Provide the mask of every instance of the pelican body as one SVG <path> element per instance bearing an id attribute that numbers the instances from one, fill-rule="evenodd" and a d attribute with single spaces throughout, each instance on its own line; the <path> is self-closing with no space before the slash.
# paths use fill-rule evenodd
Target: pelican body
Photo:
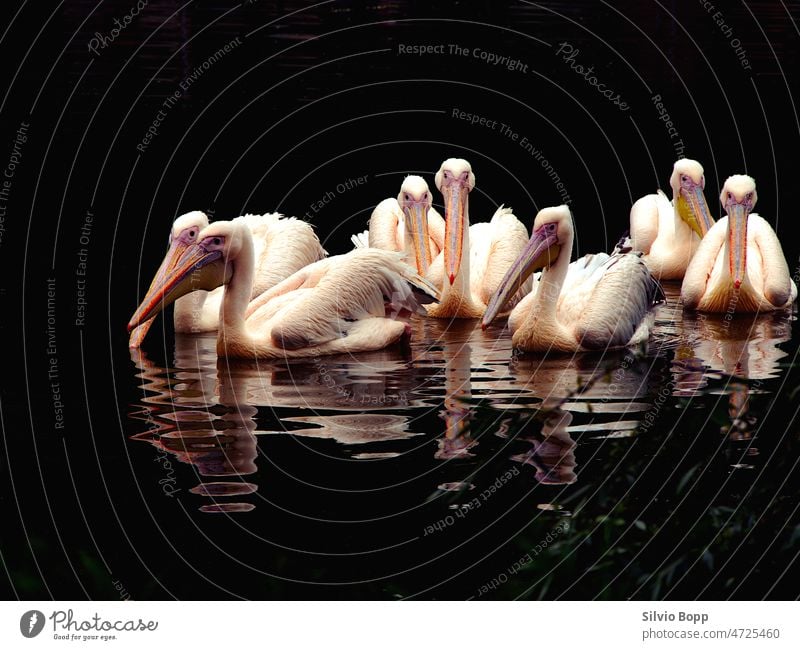
<path id="1" fill-rule="evenodd" d="M 311 226 L 303 221 L 273 213 L 261 215 L 248 214 L 237 218 L 250 229 L 254 245 L 253 261 L 255 270 L 252 291 L 253 298 L 271 288 L 296 271 L 313 262 L 323 258 L 326 254 Z M 199 333 L 216 331 L 219 324 L 219 315 L 223 289 L 219 288 L 211 291 L 197 290 L 175 301 L 174 312 L 175 331 L 181 333 Z M 186 250 L 195 243 L 200 232 L 209 225 L 207 214 L 199 211 L 194 211 L 178 217 L 173 224 L 170 235 L 168 251 L 158 270 L 142 303 L 147 304 L 155 287 L 162 283 L 167 274 L 173 271 Z M 139 348 L 153 321 L 149 319 L 130 333 L 129 348 Z"/>
<path id="2" fill-rule="evenodd" d="M 660 288 L 639 253 L 617 252 L 611 255 L 604 254 L 588 255 L 571 265 L 569 261 L 574 237 L 571 214 L 567 205 L 540 210 L 534 222 L 533 234 L 526 248 L 506 274 L 492 298 L 483 317 L 482 325 L 485 329 L 498 314 L 526 277 L 539 268 L 543 270 L 535 289 L 516 306 L 508 319 L 515 349 L 533 352 L 567 352 L 594 351 L 623 347 L 647 341 L 652 323 L 650 309 L 659 295 Z"/>
<path id="3" fill-rule="evenodd" d="M 436 187 L 442 192 L 445 203 L 445 234 L 443 251 L 432 263 L 426 277 L 435 286 L 442 289 L 440 303 L 428 305 L 427 314 L 439 318 L 480 318 L 503 276 L 520 253 L 524 250 L 528 240 L 527 229 L 513 214 L 510 209 L 501 207 L 497 210 L 489 223 L 480 223 L 470 227 L 468 196 L 476 184 L 470 163 L 463 159 L 451 158 L 443 162 L 435 178 Z M 514 298 L 519 298 L 530 290 L 530 282 L 523 282 Z"/>
<path id="4" fill-rule="evenodd" d="M 421 311 L 421 304 L 437 294 L 412 268 L 402 262 L 400 254 L 374 249 L 357 249 L 348 254 L 320 260 L 303 268 L 251 301 L 255 273 L 253 237 L 249 228 L 240 220 L 216 222 L 199 232 L 197 242 L 188 248 L 175 266 L 154 289 L 152 298 L 138 309 L 128 326 L 130 331 L 182 295 L 200 289 L 211 289 L 224 285 L 216 353 L 222 357 L 260 359 L 308 357 L 382 349 L 407 334 L 408 326 L 403 321 L 387 317 L 387 308 L 393 311 Z"/>
<path id="5" fill-rule="evenodd" d="M 797 297 L 797 288 L 792 278 L 780 243 L 775 232 L 764 219 L 752 211 L 757 200 L 754 178 L 744 175 L 733 175 L 726 180 L 719 198 L 727 215 L 714 225 L 703 240 L 686 273 L 681 290 L 681 298 L 684 308 L 707 312 L 725 313 L 770 311 L 789 308 Z"/>
<path id="6" fill-rule="evenodd" d="M 630 237 L 633 250 L 643 252 L 644 260 L 654 275 L 661 280 L 681 280 L 702 239 L 715 222 L 710 215 L 703 191 L 705 186 L 704 170 L 698 162 L 690 159 L 681 159 L 675 162 L 670 181 L 673 193 L 672 201 L 660 190 L 655 194 L 646 195 L 635 202 L 630 213 Z"/>

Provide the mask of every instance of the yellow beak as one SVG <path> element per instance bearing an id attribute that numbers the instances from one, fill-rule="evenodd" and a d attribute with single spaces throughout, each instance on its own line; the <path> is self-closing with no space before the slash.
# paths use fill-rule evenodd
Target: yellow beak
<path id="1" fill-rule="evenodd" d="M 678 199 L 678 212 L 685 223 L 702 239 L 714 224 L 714 220 L 710 214 L 701 184 L 695 184 L 691 190 L 681 189 Z"/>

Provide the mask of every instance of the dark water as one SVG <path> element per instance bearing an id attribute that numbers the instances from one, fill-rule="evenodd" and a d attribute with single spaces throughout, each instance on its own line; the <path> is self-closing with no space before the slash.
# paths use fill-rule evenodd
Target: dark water
<path id="1" fill-rule="evenodd" d="M 6 20 L 0 168 L 15 160 L 10 189 L 0 195 L 0 332 L 6 341 L 0 399 L 3 594 L 23 598 L 546 598 L 797 598 L 798 511 L 797 338 L 793 315 L 723 318 L 682 314 L 672 287 L 647 350 L 547 359 L 513 356 L 502 323 L 483 334 L 472 322 L 450 325 L 414 319 L 412 347 L 343 359 L 235 366 L 217 362 L 211 337 L 174 337 L 170 325 L 154 327 L 140 356 L 130 358 L 124 327 L 162 256 L 169 226 L 177 214 L 202 208 L 218 219 L 276 209 L 311 220 L 329 252 L 343 252 L 379 200 L 395 194 L 405 173 L 432 174 L 449 155 L 469 158 L 478 178 L 470 203 L 472 220 L 482 221 L 504 202 L 528 225 L 539 208 L 568 201 L 575 217 L 577 254 L 610 249 L 626 228 L 631 201 L 666 184 L 673 161 L 681 153 L 705 164 L 709 206 L 719 216 L 718 189 L 729 174 L 746 171 L 758 182 L 758 212 L 776 228 L 795 277 L 800 249 L 791 225 L 795 209 L 800 3 L 759 1 L 721 7 L 722 25 L 698 2 L 579 2 L 397 1 L 152 3 L 104 49 L 88 50 L 134 3 L 74 0 L 53 10 L 30 3 Z M 573 62 L 588 68 L 630 106 L 624 112 L 576 72 Z M 478 50 L 519 61 L 526 71 L 495 65 L 471 54 Z M 447 54 L 405 55 L 400 47 L 445 44 Z M 655 101 L 662 102 L 678 134 L 673 137 Z"/>

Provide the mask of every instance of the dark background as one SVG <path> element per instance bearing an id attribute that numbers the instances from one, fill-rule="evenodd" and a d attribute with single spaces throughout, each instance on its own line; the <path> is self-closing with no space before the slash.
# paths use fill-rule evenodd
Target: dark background
<path id="1" fill-rule="evenodd" d="M 4 8 L 1 165 L 12 153 L 15 132 L 23 121 L 30 124 L 13 181 L 0 251 L 0 327 L 6 346 L 2 399 L 2 553 L 8 575 L 0 580 L 9 597 L 114 597 L 103 577 L 90 581 L 79 551 L 99 544 L 119 566 L 134 567 L 152 535 L 134 483 L 110 488 L 98 465 L 123 458 L 130 426 L 125 416 L 138 388 L 131 382 L 125 324 L 163 254 L 170 223 L 179 213 L 202 208 L 218 219 L 274 210 L 311 219 L 330 253 L 347 251 L 351 233 L 364 229 L 373 205 L 395 194 L 405 173 L 422 173 L 430 181 L 443 158 L 460 155 L 471 160 L 478 182 L 469 204 L 473 221 L 486 220 L 501 202 L 528 225 L 539 209 L 563 200 L 540 163 L 502 133 L 452 118 L 453 107 L 505 123 L 544 153 L 566 187 L 577 226 L 577 255 L 610 248 L 626 228 L 631 202 L 667 184 L 677 152 L 651 98 L 660 94 L 689 156 L 704 164 L 711 214 L 719 215 L 718 189 L 729 174 L 747 172 L 755 177 L 760 191 L 757 211 L 776 227 L 793 273 L 800 250 L 795 233 L 797 153 L 800 140 L 797 106 L 800 2 L 718 3 L 733 36 L 729 38 L 701 2 L 598 2 L 380 1 L 304 3 L 152 2 L 97 56 L 86 48 L 96 32 L 107 35 L 136 3 L 71 0 L 53 10 L 39 2 Z M 58 355 L 67 430 L 54 430 L 47 366 L 47 278 L 55 278 Z M 400 44 L 452 44 L 516 58 L 528 65 L 528 73 L 495 67 L 470 56 L 398 54 Z M 238 37 L 241 43 L 203 72 L 166 114 L 144 154 L 136 149 L 167 98 L 216 51 Z M 631 106 L 623 113 L 574 72 L 555 52 L 562 41 L 581 51 L 575 58 Z M 76 328 L 76 272 L 80 248 L 88 249 L 86 324 Z M 172 582 L 166 591 L 157 589 L 141 597 L 192 596 Z M 753 70 L 743 69 L 730 42 L 739 38 Z M 87 210 L 94 219 L 88 246 L 79 242 Z M 367 183 L 339 193 L 336 185 L 366 174 Z M 318 214 L 310 206 L 329 191 L 336 195 Z M 66 467 L 65 451 L 84 462 Z M 167 360 L 169 344 L 152 352 Z"/>

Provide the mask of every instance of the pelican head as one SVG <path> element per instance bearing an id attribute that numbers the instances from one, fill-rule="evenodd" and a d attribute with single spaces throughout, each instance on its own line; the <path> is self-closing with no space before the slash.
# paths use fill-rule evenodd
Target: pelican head
<path id="1" fill-rule="evenodd" d="M 537 270 L 550 267 L 559 257 L 562 247 L 566 248 L 569 255 L 573 234 L 572 215 L 567 205 L 545 208 L 539 211 L 534 221 L 532 235 L 524 250 L 508 270 L 489 303 L 482 319 L 482 328 L 485 329 L 503 309 L 509 300 L 516 294 L 520 287 L 531 274 Z"/>
<path id="2" fill-rule="evenodd" d="M 207 215 L 200 211 L 192 211 L 176 218 L 171 228 L 168 243 L 168 250 L 145 295 L 142 305 L 149 303 L 153 298 L 155 289 L 162 284 L 165 277 L 174 270 L 176 265 L 188 247 L 194 244 L 200 231 L 209 224 Z M 139 347 L 150 326 L 138 330 L 131 335 L 130 347 Z M 129 331 L 134 328 L 129 327 Z"/>
<path id="3" fill-rule="evenodd" d="M 151 318 L 164 308 L 182 296 L 196 290 L 212 290 L 228 282 L 232 276 L 234 261 L 245 244 L 247 225 L 239 221 L 220 221 L 212 224 L 195 233 L 193 243 L 185 247 L 182 254 L 161 278 L 157 277 L 147 294 L 128 324 L 128 332 Z"/>
<path id="4" fill-rule="evenodd" d="M 176 218 L 172 226 L 168 242 L 168 250 L 153 280 L 153 284 L 163 278 L 165 274 L 171 271 L 186 250 L 196 242 L 199 232 L 210 224 L 207 215 L 200 211 L 192 211 Z"/>
<path id="5" fill-rule="evenodd" d="M 729 260 L 729 267 L 734 286 L 738 289 L 744 279 L 746 271 L 747 233 L 748 218 L 757 200 L 757 195 L 754 178 L 746 175 L 733 175 L 726 180 L 721 191 L 720 200 L 728 216 Z"/>
<path id="6" fill-rule="evenodd" d="M 460 268 L 463 251 L 464 238 L 468 230 L 468 220 L 467 199 L 469 192 L 475 187 L 475 177 L 469 162 L 459 158 L 451 158 L 444 161 L 435 177 L 435 185 L 442 193 L 445 200 L 445 231 L 444 262 L 446 272 L 452 285 Z"/>
<path id="7" fill-rule="evenodd" d="M 415 253 L 416 266 L 420 275 L 425 275 L 431 262 L 428 240 L 428 225 L 427 216 L 432 204 L 432 198 L 428 185 L 421 176 L 410 175 L 405 178 L 402 185 L 397 199 L 405 218 L 405 232 L 411 239 Z"/>
<path id="8" fill-rule="evenodd" d="M 670 182 L 673 192 L 673 201 L 681 219 L 702 239 L 715 222 L 710 214 L 703 190 L 705 186 L 704 170 L 698 161 L 688 159 L 680 159 L 675 162 Z"/>

